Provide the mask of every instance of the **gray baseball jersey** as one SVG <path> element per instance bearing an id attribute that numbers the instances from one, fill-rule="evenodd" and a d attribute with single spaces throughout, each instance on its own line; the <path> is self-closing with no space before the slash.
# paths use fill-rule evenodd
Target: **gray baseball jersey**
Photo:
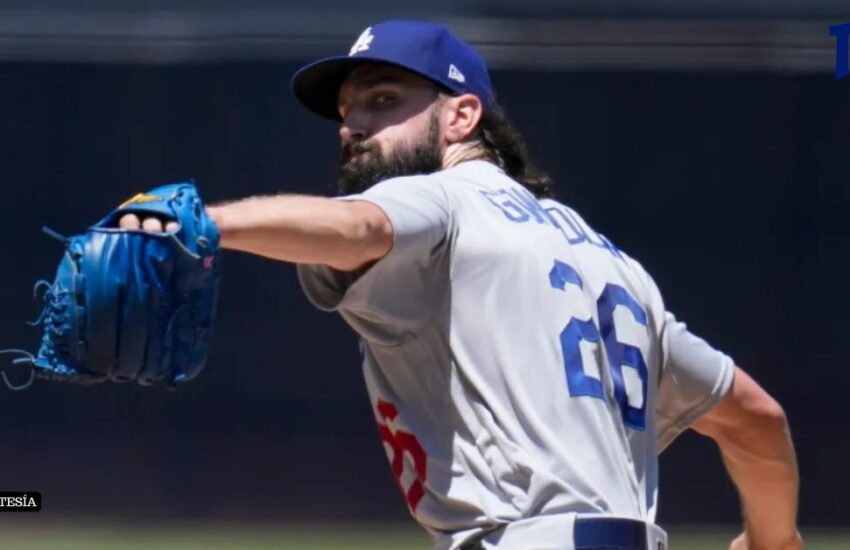
<path id="1" fill-rule="evenodd" d="M 392 470 L 413 516 L 435 537 L 437 548 L 456 548 L 464 541 L 501 528 L 499 538 L 514 525 L 532 526 L 543 518 L 553 520 L 544 529 L 528 529 L 521 540 L 539 540 L 535 548 L 568 548 L 570 518 L 576 514 L 616 516 L 654 522 L 658 481 L 657 453 L 721 399 L 731 384 L 734 370 L 732 360 L 693 335 L 666 310 L 657 287 L 641 266 L 588 225 L 574 210 L 553 200 L 539 200 L 492 163 L 471 160 L 435 174 L 386 180 L 361 194 L 340 199 L 370 201 L 386 212 L 395 232 L 391 252 L 362 273 L 342 273 L 325 266 L 298 265 L 300 281 L 311 303 L 324 310 L 338 311 L 361 337 L 366 385 Z"/>

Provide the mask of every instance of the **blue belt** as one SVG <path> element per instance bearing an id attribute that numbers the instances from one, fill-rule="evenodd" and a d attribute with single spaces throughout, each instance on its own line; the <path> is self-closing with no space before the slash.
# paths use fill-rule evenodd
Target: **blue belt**
<path id="1" fill-rule="evenodd" d="M 646 524 L 640 521 L 628 519 L 598 517 L 600 518 L 576 518 L 574 526 L 574 545 L 576 550 L 647 550 Z M 461 547 L 462 550 L 480 550 L 484 547 L 481 542 L 471 542 Z"/>
<path id="2" fill-rule="evenodd" d="M 620 550 L 647 550 L 646 526 L 643 522 L 635 520 L 614 518 L 579 518 L 575 521 L 574 534 L 574 542 L 576 550 L 599 550 L 603 549 Z"/>

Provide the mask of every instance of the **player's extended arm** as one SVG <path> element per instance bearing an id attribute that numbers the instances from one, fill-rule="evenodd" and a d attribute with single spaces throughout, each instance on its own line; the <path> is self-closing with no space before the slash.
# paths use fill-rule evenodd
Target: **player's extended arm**
<path id="1" fill-rule="evenodd" d="M 342 201 L 319 197 L 291 195 L 249 198 L 231 203 L 207 207 L 207 212 L 215 222 L 221 234 L 221 247 L 229 249 L 243 251 L 282 261 L 324 264 L 340 270 L 350 271 L 383 257 L 391 248 L 393 241 L 393 230 L 390 221 L 381 209 L 367 201 Z M 121 218 L 121 227 L 161 231 L 162 223 L 154 218 L 142 220 L 132 214 Z"/>
<path id="2" fill-rule="evenodd" d="M 731 547 L 752 550 L 767 549 L 774 550 L 797 549 L 802 547 L 796 524 L 798 497 L 798 474 L 795 454 L 786 417 L 781 406 L 744 371 L 736 367 L 733 386 L 723 400 L 692 427 L 701 434 L 711 437 L 719 446 L 727 469 L 740 494 L 745 523 L 745 532 Z"/>
<path id="3" fill-rule="evenodd" d="M 280 261 L 322 264 L 344 271 L 353 271 L 386 255 L 393 243 L 393 227 L 385 213 L 378 206 L 366 201 L 343 201 L 320 197 L 293 195 L 254 197 L 205 208 L 221 234 L 220 247 L 256 254 Z M 120 227 L 127 229 L 140 228 L 154 232 L 163 230 L 162 220 L 152 217 L 141 220 L 134 213 L 121 217 Z M 165 225 L 166 232 L 175 229 L 174 221 Z"/>

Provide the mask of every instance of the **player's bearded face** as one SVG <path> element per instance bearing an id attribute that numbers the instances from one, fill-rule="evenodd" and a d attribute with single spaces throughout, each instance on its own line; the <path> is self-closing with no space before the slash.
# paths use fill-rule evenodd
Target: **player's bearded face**
<path id="1" fill-rule="evenodd" d="M 382 181 L 395 177 L 434 173 L 442 168 L 442 155 L 440 150 L 438 109 L 434 108 L 427 128 L 417 140 L 410 144 L 400 144 L 387 154 L 383 152 L 378 142 L 373 139 L 345 144 L 342 149 L 340 160 L 340 171 L 338 181 L 338 188 L 344 195 L 361 192 Z"/>

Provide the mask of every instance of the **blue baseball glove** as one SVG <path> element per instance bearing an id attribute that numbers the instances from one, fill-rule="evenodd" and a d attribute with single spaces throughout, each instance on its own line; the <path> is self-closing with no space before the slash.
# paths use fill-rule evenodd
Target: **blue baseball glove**
<path id="1" fill-rule="evenodd" d="M 207 212 L 193 183 L 179 183 L 159 187 L 131 198 L 83 234 L 67 238 L 45 231 L 65 241 L 66 250 L 53 283 L 39 281 L 35 290 L 44 289 L 44 307 L 38 320 L 30 324 L 44 326 L 41 344 L 36 356 L 22 350 L 5 350 L 1 353 L 22 354 L 14 363 L 32 365 L 29 383 L 14 387 L 2 372 L 3 380 L 14 389 L 28 387 L 35 377 L 87 383 L 106 381 L 135 381 L 144 385 L 163 382 L 170 388 L 192 379 L 203 369 L 208 353 L 215 314 L 219 279 L 219 232 Z M 159 233 L 118 228 L 119 218 L 130 213 L 179 223 L 177 230 Z"/>

